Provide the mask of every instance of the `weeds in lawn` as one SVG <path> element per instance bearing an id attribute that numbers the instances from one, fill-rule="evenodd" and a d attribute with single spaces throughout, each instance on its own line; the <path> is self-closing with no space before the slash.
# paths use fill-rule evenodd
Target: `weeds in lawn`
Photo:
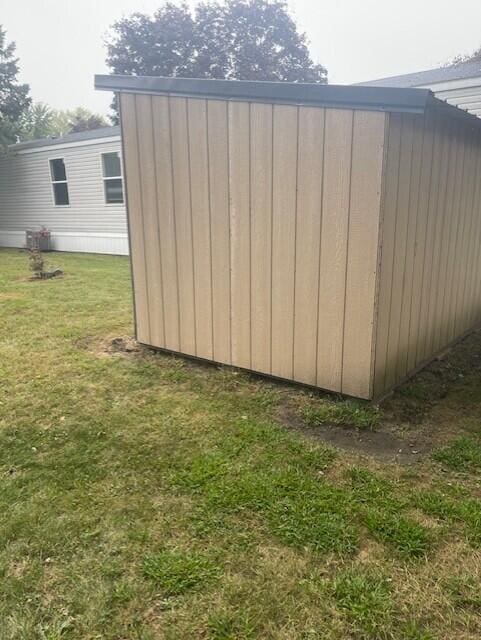
<path id="1" fill-rule="evenodd" d="M 386 577 L 377 572 L 358 569 L 351 569 L 339 573 L 330 586 L 328 590 L 335 601 L 337 607 L 345 613 L 360 638 L 377 638 L 388 637 L 392 620 L 393 610 L 392 587 Z"/>
<path id="2" fill-rule="evenodd" d="M 364 404 L 354 401 L 341 401 L 337 402 L 329 401 L 320 401 L 317 403 L 306 407 L 303 412 L 304 419 L 309 426 L 318 426 L 327 424 L 331 424 L 350 427 L 354 427 L 360 429 L 373 429 L 379 424 L 381 414 L 380 409 L 372 405 Z"/>
<path id="3" fill-rule="evenodd" d="M 437 451 L 433 454 L 433 458 L 448 468 L 458 472 L 475 473 L 481 473 L 481 442 L 477 441 L 472 438 L 464 437 L 455 440 L 445 447 Z"/>
<path id="4" fill-rule="evenodd" d="M 142 567 L 143 574 L 154 582 L 162 590 L 162 594 L 167 597 L 180 595 L 192 589 L 205 584 L 219 576 L 220 568 L 209 558 L 202 554 L 190 552 L 190 553 L 172 550 L 165 550 L 146 557 L 143 562 Z"/>
<path id="5" fill-rule="evenodd" d="M 406 517 L 398 514 L 390 514 L 378 508 L 368 509 L 364 514 L 364 524 L 372 536 L 377 540 L 388 545 L 403 557 L 414 559 L 425 555 L 430 549 L 432 545 L 432 534 L 423 526 L 411 518 Z"/>
<path id="6" fill-rule="evenodd" d="M 403 640 L 434 640 L 432 633 L 420 626 L 418 622 L 414 621 L 415 622 L 410 622 L 405 626 L 401 628 L 401 632 L 400 637 Z"/>
<path id="7" fill-rule="evenodd" d="M 256 623 L 250 617 L 248 613 L 234 611 L 236 612 L 230 612 L 214 613 L 209 616 L 208 623 L 209 638 L 212 640 L 247 640 L 256 636 Z"/>
<path id="8" fill-rule="evenodd" d="M 445 581 L 444 588 L 449 595 L 454 607 L 462 609 L 470 609 L 476 612 L 481 612 L 481 586 L 480 581 L 473 576 L 465 575 L 450 576 L 452 577 Z"/>
<path id="9" fill-rule="evenodd" d="M 464 531 L 466 539 L 473 547 L 481 547 L 481 504 L 479 500 L 473 499 L 454 499 L 438 492 L 424 491 L 414 495 L 413 499 L 415 504 L 430 516 L 434 516 L 447 521 L 464 525 Z"/>

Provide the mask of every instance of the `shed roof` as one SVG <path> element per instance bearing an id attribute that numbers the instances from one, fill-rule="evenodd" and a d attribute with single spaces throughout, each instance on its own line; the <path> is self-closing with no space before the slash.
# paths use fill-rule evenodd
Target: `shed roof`
<path id="1" fill-rule="evenodd" d="M 454 116 L 470 119 L 475 126 L 481 126 L 481 120 L 475 116 L 436 98 L 429 89 L 411 88 L 402 88 L 344 85 L 329 85 L 310 83 L 269 82 L 226 80 L 175 78 L 121 75 L 95 75 L 95 88 L 119 92 L 166 94 L 181 96 L 193 96 L 231 100 L 245 100 L 261 102 L 273 102 L 314 105 L 331 107 L 418 113 L 423 113 L 429 107 L 438 108 Z"/>
<path id="2" fill-rule="evenodd" d="M 14 151 L 53 145 L 75 143 L 84 141 L 110 137 L 120 136 L 120 126 L 108 126 L 86 131 L 79 132 L 57 137 L 50 137 L 22 142 L 10 145 L 9 148 Z"/>
<path id="3" fill-rule="evenodd" d="M 408 74 L 393 76 L 359 83 L 355 86 L 399 87 L 415 87 L 455 80 L 481 77 L 481 60 L 456 64 Z"/>

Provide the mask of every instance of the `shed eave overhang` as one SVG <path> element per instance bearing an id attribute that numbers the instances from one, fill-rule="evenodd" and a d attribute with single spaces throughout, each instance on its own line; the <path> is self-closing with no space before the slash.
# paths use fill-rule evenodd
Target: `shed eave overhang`
<path id="1" fill-rule="evenodd" d="M 362 87 L 343 85 L 327 85 L 311 83 L 271 82 L 156 77 L 115 75 L 95 75 L 95 88 L 108 91 L 174 95 L 188 97 L 199 97 L 228 100 L 245 100 L 255 102 L 274 102 L 293 104 L 389 111 L 404 111 L 416 113 L 423 113 L 431 94 L 429 89 L 396 89 L 380 87 Z"/>
<path id="2" fill-rule="evenodd" d="M 225 80 L 118 75 L 95 75 L 95 89 L 118 92 L 149 94 L 256 102 L 320 106 L 320 107 L 369 110 L 391 112 L 404 112 L 422 114 L 428 109 L 437 109 L 448 116 L 461 118 L 474 127 L 481 126 L 481 118 L 436 97 L 430 89 L 347 85 L 330 85 L 307 83 Z"/>

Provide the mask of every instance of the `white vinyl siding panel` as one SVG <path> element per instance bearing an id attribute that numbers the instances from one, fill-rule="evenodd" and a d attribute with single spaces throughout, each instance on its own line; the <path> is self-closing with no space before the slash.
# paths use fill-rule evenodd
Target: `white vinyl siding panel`
<path id="1" fill-rule="evenodd" d="M 449 81 L 438 83 L 422 85 L 425 88 L 431 89 L 438 98 L 467 111 L 481 118 L 481 75 L 480 77 Z"/>
<path id="2" fill-rule="evenodd" d="M 101 153 L 120 152 L 120 141 L 103 142 L 97 142 L 87 145 L 62 148 L 60 153 L 53 147 L 41 151 L 37 148 L 31 152 L 11 153 L 0 157 L 0 232 L 23 232 L 29 228 L 37 228 L 44 225 L 54 233 L 127 234 L 125 204 L 105 204 Z M 55 207 L 53 199 L 49 160 L 61 156 L 65 161 L 69 192 L 69 206 Z"/>

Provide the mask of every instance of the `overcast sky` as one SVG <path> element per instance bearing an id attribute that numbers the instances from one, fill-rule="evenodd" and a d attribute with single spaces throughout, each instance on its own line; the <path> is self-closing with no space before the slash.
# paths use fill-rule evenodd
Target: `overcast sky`
<path id="1" fill-rule="evenodd" d="M 307 32 L 313 58 L 328 68 L 329 82 L 343 84 L 432 68 L 447 61 L 458 54 L 471 52 L 481 45 L 481 0 L 338 0 L 289 0 L 291 11 L 303 31 Z M 162 2 L 158 0 L 1 0 L 0 22 L 7 31 L 7 39 L 16 41 L 21 68 L 21 80 L 30 83 L 33 100 L 45 102 L 56 108 L 71 108 L 85 106 L 98 112 L 107 113 L 111 95 L 93 90 L 94 73 L 106 73 L 104 39 L 110 25 L 118 19 L 135 11 L 152 13 Z M 193 6 L 197 3 L 192 0 L 188 3 Z"/>

